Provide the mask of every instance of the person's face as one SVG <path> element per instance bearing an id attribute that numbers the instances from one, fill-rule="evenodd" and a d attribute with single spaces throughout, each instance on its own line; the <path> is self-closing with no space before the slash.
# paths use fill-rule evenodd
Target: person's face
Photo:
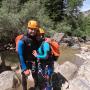
<path id="1" fill-rule="evenodd" d="M 51 42 L 51 38 L 45 38 L 45 41 L 50 42 Z"/>
<path id="2" fill-rule="evenodd" d="M 44 40 L 44 36 L 37 36 L 37 40 L 40 42 L 42 42 Z"/>
<path id="3" fill-rule="evenodd" d="M 37 30 L 35 29 L 28 28 L 28 34 L 31 36 L 35 36 L 37 34 Z"/>

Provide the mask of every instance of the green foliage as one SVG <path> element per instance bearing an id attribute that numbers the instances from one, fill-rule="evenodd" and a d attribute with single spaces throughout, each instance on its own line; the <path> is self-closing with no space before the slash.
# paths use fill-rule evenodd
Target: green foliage
<path id="1" fill-rule="evenodd" d="M 30 0 L 20 0 L 20 4 L 23 4 L 27 2 L 28 1 Z"/>
<path id="2" fill-rule="evenodd" d="M 12 38 L 14 34 L 17 33 L 19 26 L 19 19 L 17 14 L 19 9 L 19 0 L 3 0 L 2 3 L 2 7 L 0 9 L 0 33 L 1 31 L 0 38 L 1 40 L 4 39 L 3 42 L 5 40 L 7 43 L 10 38 L 11 41 L 11 36 Z"/>
<path id="3" fill-rule="evenodd" d="M 81 37 L 83 35 L 79 33 L 83 32 L 82 31 L 81 27 L 83 22 L 82 18 L 83 20 L 83 17 L 79 10 L 82 5 L 84 0 L 68 0 L 67 9 L 66 7 L 65 13 L 68 24 L 71 26 L 71 34 L 77 36 L 78 36 L 78 33 Z"/>
<path id="4" fill-rule="evenodd" d="M 90 15 L 86 17 L 85 17 L 83 25 L 84 25 L 85 34 L 89 36 L 90 36 Z"/>
<path id="5" fill-rule="evenodd" d="M 44 4 L 47 12 L 48 12 L 48 14 L 50 17 L 52 19 L 57 22 L 57 21 L 61 21 L 61 20 L 63 16 L 63 9 L 64 7 L 63 0 L 45 0 Z"/>
<path id="6" fill-rule="evenodd" d="M 46 33 L 46 35 L 52 35 L 56 32 L 58 32 L 71 33 L 72 35 L 79 36 L 87 34 L 90 32 L 89 30 L 90 18 L 88 17 L 84 19 L 82 14 L 79 12 L 79 8 L 82 6 L 83 0 L 0 0 L 0 40 L 7 42 L 8 41 L 12 39 L 11 37 L 15 38 L 13 37 L 17 36 L 15 35 L 24 32 L 26 32 L 27 26 L 27 24 L 28 20 L 33 19 L 37 20 L 39 21 L 42 28 L 45 29 Z M 87 23 L 83 23 L 86 22 L 87 19 Z"/>
<path id="7" fill-rule="evenodd" d="M 74 9 L 82 6 L 84 0 L 68 0 L 68 6 L 72 8 L 70 9 Z"/>
<path id="8" fill-rule="evenodd" d="M 63 33 L 70 32 L 71 31 L 71 27 L 67 22 L 63 21 L 62 23 L 58 23 L 56 26 L 56 30 L 59 32 L 65 32 Z"/>
<path id="9" fill-rule="evenodd" d="M 19 9 L 19 5 L 20 7 L 19 2 L 21 0 L 3 0 L 2 3 L 2 10 L 3 8 L 6 12 L 7 13 L 17 13 Z"/>

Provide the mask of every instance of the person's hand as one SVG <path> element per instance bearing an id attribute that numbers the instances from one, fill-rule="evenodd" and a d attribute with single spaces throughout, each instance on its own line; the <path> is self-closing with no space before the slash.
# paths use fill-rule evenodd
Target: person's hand
<path id="1" fill-rule="evenodd" d="M 27 76 L 31 75 L 30 74 L 30 70 L 25 70 L 23 73 Z"/>
<path id="2" fill-rule="evenodd" d="M 37 51 L 35 50 L 34 49 L 32 54 L 36 57 L 37 55 Z"/>

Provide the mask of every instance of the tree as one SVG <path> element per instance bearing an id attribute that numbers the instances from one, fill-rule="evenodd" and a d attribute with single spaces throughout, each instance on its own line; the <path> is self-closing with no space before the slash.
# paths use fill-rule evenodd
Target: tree
<path id="1" fill-rule="evenodd" d="M 20 33 L 25 31 L 26 33 L 25 29 L 27 29 L 27 24 L 28 20 L 33 19 L 35 19 L 39 21 L 42 28 L 44 29 L 51 34 L 54 32 L 63 32 L 67 33 L 68 32 L 73 34 L 74 35 L 79 34 L 74 32 L 76 31 L 80 32 L 80 33 L 84 31 L 83 25 L 82 21 L 83 22 L 82 18 L 80 16 L 79 7 L 81 7 L 83 0 L 0 0 L 0 6 L 1 4 L 0 11 L 0 39 L 5 39 L 5 41 L 9 41 L 6 39 L 11 39 L 16 33 Z"/>
<path id="2" fill-rule="evenodd" d="M 89 16 L 85 17 L 83 24 L 85 32 L 85 35 L 90 36 L 90 14 Z"/>
<path id="3" fill-rule="evenodd" d="M 51 19 L 57 22 L 57 21 L 61 21 L 61 20 L 63 17 L 63 11 L 64 5 L 63 0 L 44 0 L 44 5 L 46 9 L 46 11 Z"/>
<path id="4" fill-rule="evenodd" d="M 65 16 L 67 19 L 68 24 L 70 24 L 71 25 L 71 33 L 72 33 L 72 35 L 77 35 L 77 34 L 80 34 L 82 30 L 81 30 L 82 17 L 79 16 L 82 14 L 80 13 L 80 8 L 83 5 L 83 2 L 84 0 L 68 0 L 67 7 L 65 11 Z M 78 31 L 78 32 L 77 31 Z M 76 33 L 77 32 L 77 33 Z"/>
<path id="5" fill-rule="evenodd" d="M 0 38 L 3 39 L 1 38 L 5 39 L 3 41 L 5 40 L 5 42 L 9 42 L 10 41 L 6 39 L 12 39 L 10 38 L 14 36 L 11 36 L 15 34 L 13 33 L 16 33 L 18 29 L 19 21 L 17 12 L 18 14 L 19 10 L 19 0 L 3 0 L 2 3 L 2 7 L 0 9 L 0 30 L 1 34 Z"/>

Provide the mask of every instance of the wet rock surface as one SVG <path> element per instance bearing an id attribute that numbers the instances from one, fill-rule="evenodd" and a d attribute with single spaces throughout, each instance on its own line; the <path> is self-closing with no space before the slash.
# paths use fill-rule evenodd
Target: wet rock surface
<path id="1" fill-rule="evenodd" d="M 68 81 L 69 82 L 68 85 L 69 83 L 69 88 L 66 89 L 64 86 L 66 84 L 63 85 L 61 90 L 90 90 L 90 52 L 86 51 L 82 53 L 82 51 L 80 54 L 76 54 L 77 59 L 79 63 L 78 63 L 74 63 L 78 66 L 78 64 L 80 65 L 79 66 L 76 74 L 74 78 L 73 79 Z"/>
<path id="2" fill-rule="evenodd" d="M 12 71 L 5 71 L 1 73 L 0 76 L 0 90 L 11 90 L 19 86 L 20 82 L 20 81 L 16 74 Z"/>

